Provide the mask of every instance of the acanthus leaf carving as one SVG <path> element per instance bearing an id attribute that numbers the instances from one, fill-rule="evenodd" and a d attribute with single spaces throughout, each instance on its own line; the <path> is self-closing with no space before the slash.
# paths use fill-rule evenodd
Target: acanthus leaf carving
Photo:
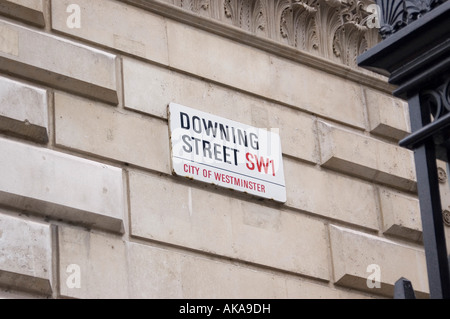
<path id="1" fill-rule="evenodd" d="M 364 1 L 350 0 L 347 7 L 340 12 L 342 26 L 339 27 L 334 34 L 333 45 L 333 52 L 336 57 L 340 58 L 342 63 L 351 66 L 356 67 L 357 63 L 356 58 L 370 47 L 376 44 L 379 38 L 377 30 L 371 29 L 367 27 L 367 23 L 369 16 L 364 9 L 365 5 Z"/>
<path id="2" fill-rule="evenodd" d="M 267 13 L 266 2 L 264 1 L 258 0 L 255 5 L 252 11 L 253 11 L 252 27 L 251 31 L 256 34 L 257 34 L 261 33 L 266 34 L 267 26 Z"/>
<path id="3" fill-rule="evenodd" d="M 201 10 L 208 10 L 210 6 L 210 0 L 178 0 L 178 5 L 182 8 L 196 13 L 200 13 Z"/>
<path id="4" fill-rule="evenodd" d="M 366 13 L 363 8 L 364 8 L 364 2 L 362 1 L 351 0 L 349 1 L 348 2 L 348 6 L 340 12 L 340 15 L 342 19 L 342 23 L 344 24 L 346 23 L 350 23 L 354 25 L 362 31 L 364 31 L 368 28 L 364 25 L 365 20 L 366 21 L 365 17 Z"/>
<path id="5" fill-rule="evenodd" d="M 245 30 L 259 35 L 261 33 L 265 34 L 265 31 L 267 27 L 267 16 L 266 1 L 262 0 L 225 0 L 223 4 L 224 14 L 225 18 L 231 21 L 231 24 Z"/>
<path id="6" fill-rule="evenodd" d="M 335 36 L 333 42 L 333 51 L 334 55 L 340 59 L 343 64 L 351 66 L 356 66 L 356 57 L 363 52 L 360 51 L 364 50 L 367 45 L 365 37 L 364 38 L 365 33 L 355 24 L 347 23 L 342 26 L 336 31 Z"/>
<path id="7" fill-rule="evenodd" d="M 280 36 L 286 40 L 288 44 L 302 50 L 312 51 L 318 49 L 318 42 L 316 37 L 314 16 L 317 12 L 318 0 L 296 0 L 294 1 L 284 1 L 280 2 L 278 7 L 281 12 L 280 23 Z"/>

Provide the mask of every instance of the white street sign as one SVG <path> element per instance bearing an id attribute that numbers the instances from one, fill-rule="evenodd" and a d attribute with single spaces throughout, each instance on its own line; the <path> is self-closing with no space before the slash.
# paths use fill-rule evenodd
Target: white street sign
<path id="1" fill-rule="evenodd" d="M 212 184 L 284 203 L 286 199 L 286 193 L 280 137 L 274 130 L 268 130 L 257 128 L 200 111 L 171 102 L 168 109 L 172 158 L 172 170 L 175 175 Z"/>

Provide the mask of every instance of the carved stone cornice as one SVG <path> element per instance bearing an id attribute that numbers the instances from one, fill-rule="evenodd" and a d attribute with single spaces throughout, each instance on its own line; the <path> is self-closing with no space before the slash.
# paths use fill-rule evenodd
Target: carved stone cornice
<path id="1" fill-rule="evenodd" d="M 258 36 L 267 38 L 339 63 L 356 68 L 356 57 L 380 41 L 378 29 L 368 27 L 367 23 L 370 18 L 374 19 L 373 12 L 368 12 L 367 7 L 374 1 L 366 0 L 162 0 L 168 3 L 188 11 L 232 25 Z"/>

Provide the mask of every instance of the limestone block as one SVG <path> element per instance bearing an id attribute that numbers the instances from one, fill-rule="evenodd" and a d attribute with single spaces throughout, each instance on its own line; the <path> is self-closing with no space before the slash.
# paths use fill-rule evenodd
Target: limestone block
<path id="1" fill-rule="evenodd" d="M 254 94 L 313 113 L 340 121 L 356 127 L 365 128 L 363 89 L 355 83 L 300 64 L 295 62 L 273 56 L 268 53 L 249 46 L 232 41 L 192 27 L 168 20 L 167 25 L 170 66 L 177 69 Z"/>
<path id="2" fill-rule="evenodd" d="M 323 223 L 298 214 L 240 200 L 175 182 L 171 179 L 131 171 L 129 175 L 130 193 L 131 231 L 132 235 L 186 247 L 193 249 L 286 270 L 326 280 L 329 278 L 326 233 Z"/>
<path id="3" fill-rule="evenodd" d="M 246 124 L 251 125 L 251 115 L 247 106 L 250 103 L 251 99 L 240 93 L 193 77 L 158 66 L 131 59 L 123 58 L 124 91 L 125 107 L 129 109 L 149 114 L 166 119 L 167 117 L 167 107 L 170 102 L 174 102 L 183 105 L 198 109 L 205 112 L 209 112 L 219 116 L 235 120 L 239 120 Z M 141 92 L 146 92 L 146 94 L 141 94 Z"/>
<path id="4" fill-rule="evenodd" d="M 51 295 L 52 267 L 51 258 L 52 254 L 51 249 L 51 233 L 49 225 L 26 220 L 0 213 L 0 285 L 19 290 L 34 292 L 47 295 Z"/>
<path id="5" fill-rule="evenodd" d="M 400 99 L 396 99 L 388 95 L 369 89 L 365 89 L 366 103 L 368 111 L 369 121 L 369 126 L 371 133 L 379 135 L 396 140 L 400 140 L 407 136 L 411 131 L 409 120 L 408 104 Z"/>
<path id="6" fill-rule="evenodd" d="M 262 269 L 249 268 L 224 261 L 213 260 L 203 257 L 137 244 L 130 243 L 128 248 L 130 268 L 130 289 L 133 298 L 184 298 L 193 299 L 214 298 L 225 299 L 264 299 L 307 298 L 338 298 L 344 296 L 349 296 L 327 286 L 289 278 L 280 273 L 268 272 Z"/>
<path id="7" fill-rule="evenodd" d="M 97 227 L 117 231 L 123 231 L 123 217 L 124 211 L 122 170 L 117 168 L 42 148 L 32 146 L 0 138 L 0 168 L 0 203 L 5 205 L 52 218 L 76 222 L 89 227 Z"/>
<path id="8" fill-rule="evenodd" d="M 52 0 L 52 29 L 94 42 L 137 56 L 163 64 L 168 64 L 168 58 L 166 32 L 165 19 L 160 16 L 151 13 L 117 1 L 105 0 L 90 1 L 88 0 Z M 67 11 L 73 3 L 79 7 L 80 28 L 66 22 L 78 18 L 73 15 L 77 12 L 69 13 Z"/>
<path id="9" fill-rule="evenodd" d="M 56 144 L 62 146 L 87 152 L 120 161 L 170 174 L 170 164 L 168 128 L 167 123 L 158 119 L 144 118 L 137 114 L 125 114 L 106 105 L 78 97 L 57 92 L 55 98 Z"/>
<path id="10" fill-rule="evenodd" d="M 0 77 L 0 131 L 10 133 L 32 139 L 38 142 L 45 143 L 48 141 L 48 118 L 47 91 L 28 85 L 2 77 Z"/>
<path id="11" fill-rule="evenodd" d="M 62 297 L 90 299 L 121 299 L 129 297 L 128 286 L 126 246 L 119 236 L 108 234 L 100 234 L 67 227 L 58 227 L 59 268 L 60 292 Z"/>
<path id="12" fill-rule="evenodd" d="M 129 244 L 130 274 L 133 278 L 141 278 L 141 280 L 131 280 L 134 297 L 139 298 L 256 298 L 282 298 L 286 296 L 283 280 L 274 276 L 240 267 L 232 264 L 215 261 L 205 258 L 193 256 L 186 254 L 172 252 L 168 250 L 159 249 L 137 244 Z"/>
<path id="13" fill-rule="evenodd" d="M 316 122 L 314 118 L 296 110 L 281 106 L 271 107 L 264 107 L 265 104 L 261 103 L 260 105 L 252 107 L 252 113 L 253 125 L 257 127 L 268 127 L 279 131 L 282 146 L 282 150 L 284 154 L 312 163 L 318 163 L 320 159 L 316 128 Z"/>
<path id="14" fill-rule="evenodd" d="M 330 168 L 373 181 L 382 183 L 408 191 L 416 191 L 416 179 L 413 152 L 395 145 L 359 134 L 319 121 L 318 123 L 321 154 L 321 162 L 324 167 Z"/>
<path id="15" fill-rule="evenodd" d="M 58 88 L 105 101 L 110 103 L 117 104 L 118 100 L 116 89 L 116 56 L 99 50 L 51 35 L 8 23 L 0 20 L 0 71 L 7 72 Z"/>
<path id="16" fill-rule="evenodd" d="M 284 162 L 287 196 L 287 206 L 330 218 L 346 222 L 376 230 L 378 227 L 378 207 L 376 197 L 376 191 L 373 185 L 353 178 L 321 170 L 309 165 L 289 159 L 284 158 Z"/>
<path id="17" fill-rule="evenodd" d="M 163 118 L 167 118 L 167 106 L 171 101 L 245 124 L 268 129 L 279 129 L 283 153 L 308 161 L 318 162 L 318 154 L 315 130 L 315 123 L 313 118 L 299 111 L 252 97 L 246 94 L 241 93 L 185 75 L 156 66 L 124 58 L 123 65 L 124 70 L 125 106 L 129 109 L 135 110 Z"/>
<path id="18" fill-rule="evenodd" d="M 330 238 L 332 254 L 332 260 L 334 271 L 334 279 L 336 284 L 345 286 L 387 296 L 392 297 L 395 282 L 402 277 L 404 277 L 411 281 L 416 293 L 417 297 L 422 298 L 427 297 L 429 291 L 425 257 L 424 251 L 420 249 L 404 245 L 375 236 L 362 233 L 336 226 L 330 226 Z"/>
<path id="19" fill-rule="evenodd" d="M 0 13 L 10 17 L 18 19 L 41 27 L 45 27 L 44 12 L 44 5 L 43 0 L 3 0 L 0 4 Z"/>
<path id="20" fill-rule="evenodd" d="M 320 298 L 347 299 L 368 298 L 357 292 L 351 292 L 338 288 L 331 288 L 325 283 L 287 276 L 281 272 L 269 271 L 263 268 L 251 267 L 224 259 L 214 259 L 178 249 L 162 248 L 131 242 L 124 243 L 118 236 L 96 233 L 68 227 L 59 227 L 59 244 L 60 292 L 62 297 L 96 299 L 100 298 L 155 299 L 202 299 L 206 298 L 233 299 L 280 299 L 291 298 L 314 299 Z"/>
<path id="21" fill-rule="evenodd" d="M 381 206 L 381 210 L 383 218 L 383 230 L 385 234 L 403 237 L 410 240 L 419 241 L 422 239 L 422 228 L 419 202 L 417 198 L 385 188 L 380 188 L 379 193 Z"/>
<path id="22" fill-rule="evenodd" d="M 59 237 L 60 262 L 59 260 L 61 293 L 63 297 L 96 299 L 101 298 L 150 298 L 154 299 L 187 298 L 253 297 L 285 297 L 286 290 L 283 277 L 270 275 L 263 272 L 252 271 L 229 263 L 223 263 L 192 255 L 188 252 L 182 253 L 129 242 L 125 243 L 119 238 L 110 235 L 93 233 L 60 226 Z"/>
<path id="23" fill-rule="evenodd" d="M 176 22 L 168 20 L 167 25 L 170 66 L 200 76 L 225 84 L 230 84 L 234 87 L 249 91 L 269 90 L 271 81 L 270 77 L 271 67 L 270 55 L 261 51 L 225 38 L 220 37 L 202 30 Z M 263 74 L 266 76 L 259 76 Z"/>

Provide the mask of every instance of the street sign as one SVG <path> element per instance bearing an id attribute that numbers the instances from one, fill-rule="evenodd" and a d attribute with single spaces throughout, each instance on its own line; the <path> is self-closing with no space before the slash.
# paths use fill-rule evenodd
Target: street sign
<path id="1" fill-rule="evenodd" d="M 170 103 L 168 110 L 172 164 L 172 171 L 174 175 L 204 182 L 284 203 L 286 199 L 286 193 L 280 137 L 276 130 L 267 130 L 247 125 L 174 103 Z"/>

